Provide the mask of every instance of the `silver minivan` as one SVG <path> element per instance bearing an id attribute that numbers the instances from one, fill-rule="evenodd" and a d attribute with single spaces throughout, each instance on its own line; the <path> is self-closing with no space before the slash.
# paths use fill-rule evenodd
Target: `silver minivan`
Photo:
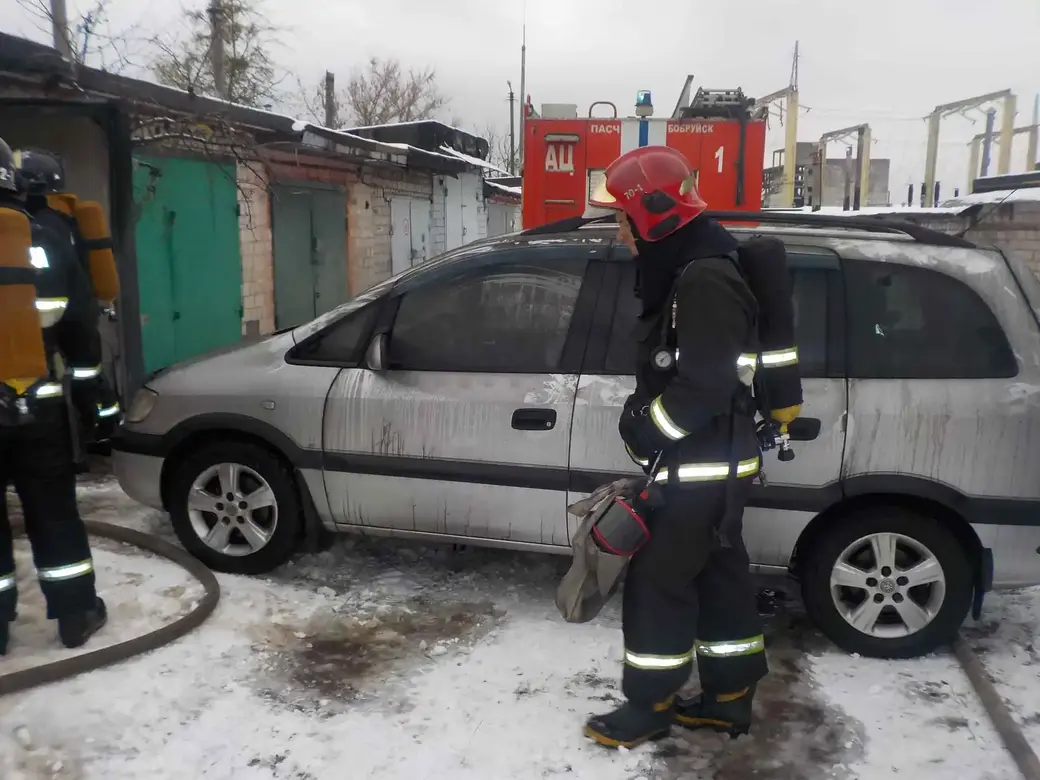
<path id="1" fill-rule="evenodd" d="M 316 320 L 253 344 L 160 371 L 135 395 L 114 445 L 116 473 L 125 492 L 145 505 L 165 509 L 186 548 L 217 571 L 266 573 L 328 530 L 565 553 L 576 524 L 565 507 L 602 483 L 633 471 L 615 427 L 622 403 L 633 388 L 634 263 L 606 223 L 568 229 L 552 226 L 468 245 L 398 275 Z M 1040 284 L 1028 269 L 995 250 L 902 222 L 762 212 L 731 226 L 738 238 L 767 233 L 786 242 L 795 291 L 798 341 L 805 399 L 792 462 L 764 455 L 765 484 L 757 484 L 744 520 L 746 544 L 756 569 L 791 573 L 799 580 L 809 616 L 823 632 L 846 651 L 881 657 L 914 657 L 948 641 L 987 590 L 1040 584 Z"/>

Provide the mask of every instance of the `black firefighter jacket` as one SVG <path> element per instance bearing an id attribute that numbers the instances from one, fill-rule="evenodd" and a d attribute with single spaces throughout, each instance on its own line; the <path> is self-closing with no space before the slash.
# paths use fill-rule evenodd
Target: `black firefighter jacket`
<path id="1" fill-rule="evenodd" d="M 636 328 L 637 354 L 636 389 L 625 405 L 619 428 L 631 456 L 643 466 L 664 449 L 663 465 L 670 468 L 679 463 L 682 484 L 692 486 L 727 477 L 719 465 L 737 463 L 737 476 L 752 476 L 759 469 L 752 396 L 739 375 L 749 376 L 758 349 L 757 304 L 731 254 L 737 249 L 736 239 L 714 220 L 701 216 L 660 242 L 639 242 L 638 275 L 643 311 Z M 674 317 L 674 327 L 670 337 L 677 359 L 671 372 L 654 369 L 651 354 L 663 344 L 663 325 Z"/>

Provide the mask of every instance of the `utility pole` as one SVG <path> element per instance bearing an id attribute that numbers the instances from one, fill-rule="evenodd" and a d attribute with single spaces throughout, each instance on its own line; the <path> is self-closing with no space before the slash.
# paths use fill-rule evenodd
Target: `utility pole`
<path id="1" fill-rule="evenodd" d="M 981 165 L 980 176 L 985 177 L 989 176 L 989 171 L 996 115 L 996 109 L 989 109 L 986 113 L 986 127 L 983 141 Z"/>
<path id="2" fill-rule="evenodd" d="M 1040 94 L 1035 96 L 1032 120 L 1028 136 L 1027 159 L 1027 171 L 1031 171 L 1037 168 L 1038 139 L 1040 141 Z"/>
<path id="3" fill-rule="evenodd" d="M 522 29 L 521 65 L 520 86 L 520 98 L 522 102 L 520 125 L 520 135 L 518 153 L 521 170 L 523 169 L 524 155 L 524 139 L 526 128 L 525 124 L 527 107 L 526 100 L 527 100 L 526 83 L 526 22 L 524 22 Z M 526 2 L 525 4 L 525 15 L 526 13 Z"/>
<path id="4" fill-rule="evenodd" d="M 330 71 L 326 71 L 325 78 L 324 95 L 325 117 L 325 127 L 332 129 L 338 129 L 337 104 L 335 90 L 335 75 Z"/>
<path id="5" fill-rule="evenodd" d="M 799 42 L 796 41 L 789 82 L 787 87 L 760 98 L 756 101 L 756 108 L 762 117 L 768 117 L 770 104 L 781 99 L 785 100 L 782 117 L 785 124 L 785 144 L 783 166 L 783 179 L 781 186 L 780 207 L 792 208 L 794 204 L 797 167 L 797 144 L 799 101 L 798 84 Z M 817 193 L 817 198 L 822 198 L 822 193 Z"/>
<path id="6" fill-rule="evenodd" d="M 1002 101 L 1002 125 L 999 142 L 1001 146 L 998 161 L 998 174 L 1005 174 L 1009 172 L 1016 103 L 1016 97 L 1009 89 L 937 106 L 928 117 L 928 134 L 926 155 L 924 191 L 930 194 L 934 189 L 938 154 L 939 134 L 942 119 L 953 114 L 962 114 L 995 101 Z M 923 192 L 922 201 L 927 199 Z"/>
<path id="7" fill-rule="evenodd" d="M 226 69 L 224 19 L 222 0 L 211 0 L 208 12 L 210 23 L 210 61 L 215 90 L 219 98 L 229 100 Z"/>
<path id="8" fill-rule="evenodd" d="M 50 11 L 53 41 L 54 48 L 60 53 L 62 57 L 71 62 L 74 61 L 69 38 L 66 0 L 50 0 Z"/>
<path id="9" fill-rule="evenodd" d="M 509 89 L 508 95 L 510 116 L 509 121 L 510 132 L 509 133 L 510 152 L 508 169 L 511 175 L 516 175 L 515 115 L 515 95 L 510 81 L 506 81 Z"/>

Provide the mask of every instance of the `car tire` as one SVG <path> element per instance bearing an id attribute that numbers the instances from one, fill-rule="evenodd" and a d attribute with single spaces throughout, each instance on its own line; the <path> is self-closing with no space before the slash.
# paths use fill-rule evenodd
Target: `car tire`
<path id="1" fill-rule="evenodd" d="M 287 561 L 299 547 L 304 523 L 300 499 L 292 472 L 278 457 L 263 447 L 252 443 L 231 441 L 208 444 L 191 454 L 177 465 L 170 482 L 169 502 L 171 522 L 177 537 L 187 550 L 213 570 L 237 574 L 260 574 L 269 572 Z M 234 491 L 233 499 L 226 502 L 228 489 Z"/>
<path id="2" fill-rule="evenodd" d="M 954 639 L 972 603 L 975 576 L 972 559 L 954 533 L 934 518 L 902 506 L 867 507 L 830 520 L 827 529 L 814 540 L 801 575 L 802 597 L 810 620 L 835 644 L 848 653 L 877 658 L 904 659 L 923 655 Z M 883 559 L 897 562 L 889 571 L 877 565 L 879 549 Z M 842 584 L 855 581 L 855 587 Z"/>

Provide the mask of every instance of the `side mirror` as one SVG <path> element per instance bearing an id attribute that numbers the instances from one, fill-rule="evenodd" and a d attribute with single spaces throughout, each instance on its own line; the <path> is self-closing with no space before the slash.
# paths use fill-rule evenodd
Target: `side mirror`
<path id="1" fill-rule="evenodd" d="M 374 335 L 365 353 L 365 364 L 367 368 L 375 372 L 382 372 L 387 370 L 388 364 L 388 336 L 384 333 Z"/>

